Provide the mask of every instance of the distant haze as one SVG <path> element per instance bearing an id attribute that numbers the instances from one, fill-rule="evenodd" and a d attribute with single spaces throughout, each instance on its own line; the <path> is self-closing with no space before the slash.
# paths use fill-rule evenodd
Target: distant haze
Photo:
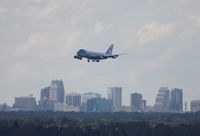
<path id="1" fill-rule="evenodd" d="M 97 92 L 106 97 L 107 87 L 118 86 L 123 87 L 123 104 L 130 105 L 130 93 L 137 92 L 143 94 L 143 98 L 147 99 L 147 104 L 153 105 L 159 88 L 162 86 L 166 86 L 170 88 L 179 88 L 183 89 L 184 95 L 184 100 L 189 101 L 193 99 L 200 99 L 200 0 L 194 0 L 116 0 L 0 0 L 0 83 L 0 103 L 6 102 L 12 105 L 15 96 L 25 96 L 32 94 L 39 99 L 40 89 L 50 85 L 51 80 L 56 79 L 63 80 L 65 88 L 65 93 L 74 92 L 82 93 L 85 92 Z M 80 61 L 73 58 L 76 51 L 82 48 L 94 51 L 105 52 L 111 43 L 115 44 L 113 53 L 129 53 L 116 59 L 103 60 L 99 63 L 89 63 L 85 60 Z"/>

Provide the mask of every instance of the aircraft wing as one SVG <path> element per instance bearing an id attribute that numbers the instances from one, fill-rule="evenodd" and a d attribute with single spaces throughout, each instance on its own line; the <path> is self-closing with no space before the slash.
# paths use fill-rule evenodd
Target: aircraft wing
<path id="1" fill-rule="evenodd" d="M 88 56 L 90 57 L 88 58 L 96 60 L 97 59 L 103 59 L 108 58 L 102 55 L 97 55 L 93 54 Z"/>
<path id="2" fill-rule="evenodd" d="M 127 55 L 127 53 L 122 53 L 124 54 L 116 54 L 108 55 L 110 54 L 103 56 L 105 57 L 116 58 L 121 55 Z"/>

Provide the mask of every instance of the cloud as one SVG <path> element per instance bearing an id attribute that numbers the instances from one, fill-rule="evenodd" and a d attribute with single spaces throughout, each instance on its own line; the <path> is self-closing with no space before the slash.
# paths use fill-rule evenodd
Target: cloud
<path id="1" fill-rule="evenodd" d="M 51 0 L 47 6 L 41 11 L 40 15 L 44 17 L 48 16 L 53 13 L 57 11 L 60 7 L 59 3 L 57 3 L 53 0 Z"/>
<path id="2" fill-rule="evenodd" d="M 136 35 L 138 40 L 139 44 L 144 44 L 154 40 L 159 39 L 162 35 L 170 33 L 172 33 L 174 29 L 174 24 L 171 23 L 167 24 L 152 23 L 148 23 L 150 24 L 147 24 L 144 26 L 139 30 L 138 31 Z"/>
<path id="3" fill-rule="evenodd" d="M 144 61 L 144 65 L 143 68 L 149 70 L 153 70 L 157 69 L 162 68 L 168 64 L 169 64 L 170 61 L 174 59 L 173 58 L 177 55 L 178 51 L 179 50 L 175 48 L 171 48 L 167 50 L 163 53 L 163 54 L 155 59 L 149 60 L 145 62 Z"/>
<path id="4" fill-rule="evenodd" d="M 44 49 L 41 54 L 44 57 L 42 58 L 47 57 L 64 57 L 68 55 L 71 55 L 76 47 L 76 43 L 77 43 L 81 35 L 81 32 L 77 31 L 73 31 L 75 32 L 66 32 L 57 36 L 54 40 L 49 38 L 49 42 L 48 47 L 49 50 L 47 54 Z"/>
<path id="5" fill-rule="evenodd" d="M 15 80 L 30 79 L 34 79 L 38 77 L 39 75 L 39 71 L 34 70 L 32 66 L 28 63 L 22 62 L 16 62 L 11 68 L 9 71 L 8 76 L 9 79 L 11 80 Z"/>
<path id="6" fill-rule="evenodd" d="M 27 55 L 32 56 L 36 56 L 42 58 L 62 57 L 63 57 L 71 53 L 72 53 L 74 45 L 77 41 L 81 34 L 79 31 L 74 31 L 76 32 L 65 32 L 55 36 L 55 35 L 48 34 L 50 35 L 37 34 L 39 33 L 32 34 L 30 35 L 25 44 L 20 46 L 16 48 L 14 52 L 16 56 L 20 55 L 27 56 Z"/>
<path id="7" fill-rule="evenodd" d="M 105 28 L 101 22 L 99 22 L 95 24 L 94 29 L 96 33 L 100 33 L 104 31 L 105 29 Z"/>
<path id="8" fill-rule="evenodd" d="M 94 26 L 94 32 L 97 33 L 101 33 L 112 28 L 112 25 L 108 24 L 104 24 L 101 22 L 97 22 Z"/>
<path id="9" fill-rule="evenodd" d="M 4 8 L 0 8 L 0 15 L 5 13 L 7 10 Z"/>
<path id="10" fill-rule="evenodd" d="M 28 39 L 26 44 L 22 45 L 23 46 L 17 47 L 17 49 L 15 51 L 16 54 L 23 54 L 28 52 L 34 48 L 36 48 L 40 46 L 42 46 L 47 42 L 47 38 L 46 40 L 45 36 L 38 34 L 31 34 Z"/>
<path id="11" fill-rule="evenodd" d="M 0 48 L 1 56 L 0 60 L 1 64 L 1 75 L 5 75 L 0 80 L 4 86 L 2 90 L 11 90 L 16 89 L 15 95 L 23 90 L 17 89 L 20 85 L 12 86 L 8 89 L 6 85 L 10 85 L 11 80 L 17 80 L 23 83 L 28 79 L 32 78 L 36 78 L 40 80 L 31 81 L 31 85 L 27 84 L 22 86 L 28 88 L 32 88 L 39 94 L 36 88 L 40 88 L 43 81 L 48 81 L 54 78 L 60 77 L 65 79 L 68 89 L 76 87 L 81 90 L 81 87 L 90 88 L 90 87 L 99 88 L 114 85 L 122 85 L 131 89 L 143 87 L 153 93 L 154 88 L 159 87 L 159 81 L 163 80 L 162 76 L 168 73 L 177 80 L 174 84 L 186 80 L 193 82 L 196 88 L 199 89 L 196 78 L 200 76 L 193 76 L 198 74 L 199 63 L 199 53 L 198 53 L 200 14 L 198 0 L 185 0 L 165 1 L 155 0 L 126 2 L 124 1 L 99 1 L 99 2 L 88 0 L 62 0 L 58 1 L 54 0 L 34 0 L 8 1 L 0 1 L 0 38 L 1 43 Z M 107 44 L 107 42 L 114 42 L 117 46 L 116 50 L 123 52 L 128 52 L 129 55 L 115 60 L 107 60 L 98 64 L 89 64 L 84 61 L 74 61 L 73 54 L 80 48 L 90 48 L 93 50 L 99 50 L 101 45 Z M 138 46 L 138 44 L 143 45 L 152 44 L 156 45 L 151 47 L 143 46 Z M 191 76 L 183 78 L 186 73 Z M 175 64 L 173 68 L 169 68 L 171 64 Z M 187 88 L 192 91 L 194 88 Z M 177 70 L 172 70 L 175 66 Z M 181 34 L 182 38 L 177 37 Z M 186 69 L 190 72 L 185 73 Z M 155 1 L 150 4 L 149 1 Z M 105 66 L 107 72 L 104 72 Z M 4 96 L 9 96 L 8 93 Z"/>
<path id="12" fill-rule="evenodd" d="M 187 20 L 188 18 L 188 21 L 194 25 L 195 26 L 196 26 L 200 28 L 200 15 L 196 15 L 192 14 L 193 15 L 188 15 Z"/>
<path id="13" fill-rule="evenodd" d="M 64 34 L 64 44 L 67 49 L 70 49 L 76 41 L 77 41 L 81 34 L 79 31 L 75 31 L 77 32 L 68 32 Z"/>

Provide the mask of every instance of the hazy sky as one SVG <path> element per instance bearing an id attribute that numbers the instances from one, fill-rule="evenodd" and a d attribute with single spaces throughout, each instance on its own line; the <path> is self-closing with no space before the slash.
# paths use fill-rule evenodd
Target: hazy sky
<path id="1" fill-rule="evenodd" d="M 182 88 L 184 91 L 184 96 L 185 100 L 200 99 L 200 0 L 0 0 L 0 70 L 0 103 L 6 102 L 12 105 L 15 96 L 25 96 L 32 94 L 39 98 L 41 88 L 48 86 L 53 79 L 62 79 L 65 86 L 66 93 L 73 92 L 81 93 L 91 91 L 98 92 L 106 96 L 107 87 L 114 86 L 119 86 L 123 87 L 123 103 L 127 105 L 130 103 L 130 94 L 134 92 L 142 93 L 148 104 L 154 104 L 159 87 L 164 86 L 171 88 Z M 111 43 L 115 44 L 114 49 L 114 53 L 128 53 L 128 55 L 113 59 L 105 60 L 99 63 L 89 63 L 85 60 L 80 61 L 72 58 L 78 49 L 82 48 L 96 51 L 105 52 Z"/>

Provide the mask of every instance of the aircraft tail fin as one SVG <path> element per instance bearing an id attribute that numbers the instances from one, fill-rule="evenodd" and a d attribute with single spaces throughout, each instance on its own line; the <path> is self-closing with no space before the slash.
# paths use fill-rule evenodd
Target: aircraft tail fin
<path id="1" fill-rule="evenodd" d="M 106 54 L 112 55 L 110 54 L 112 54 L 113 46 L 115 45 L 111 44 L 109 48 L 106 52 Z"/>

